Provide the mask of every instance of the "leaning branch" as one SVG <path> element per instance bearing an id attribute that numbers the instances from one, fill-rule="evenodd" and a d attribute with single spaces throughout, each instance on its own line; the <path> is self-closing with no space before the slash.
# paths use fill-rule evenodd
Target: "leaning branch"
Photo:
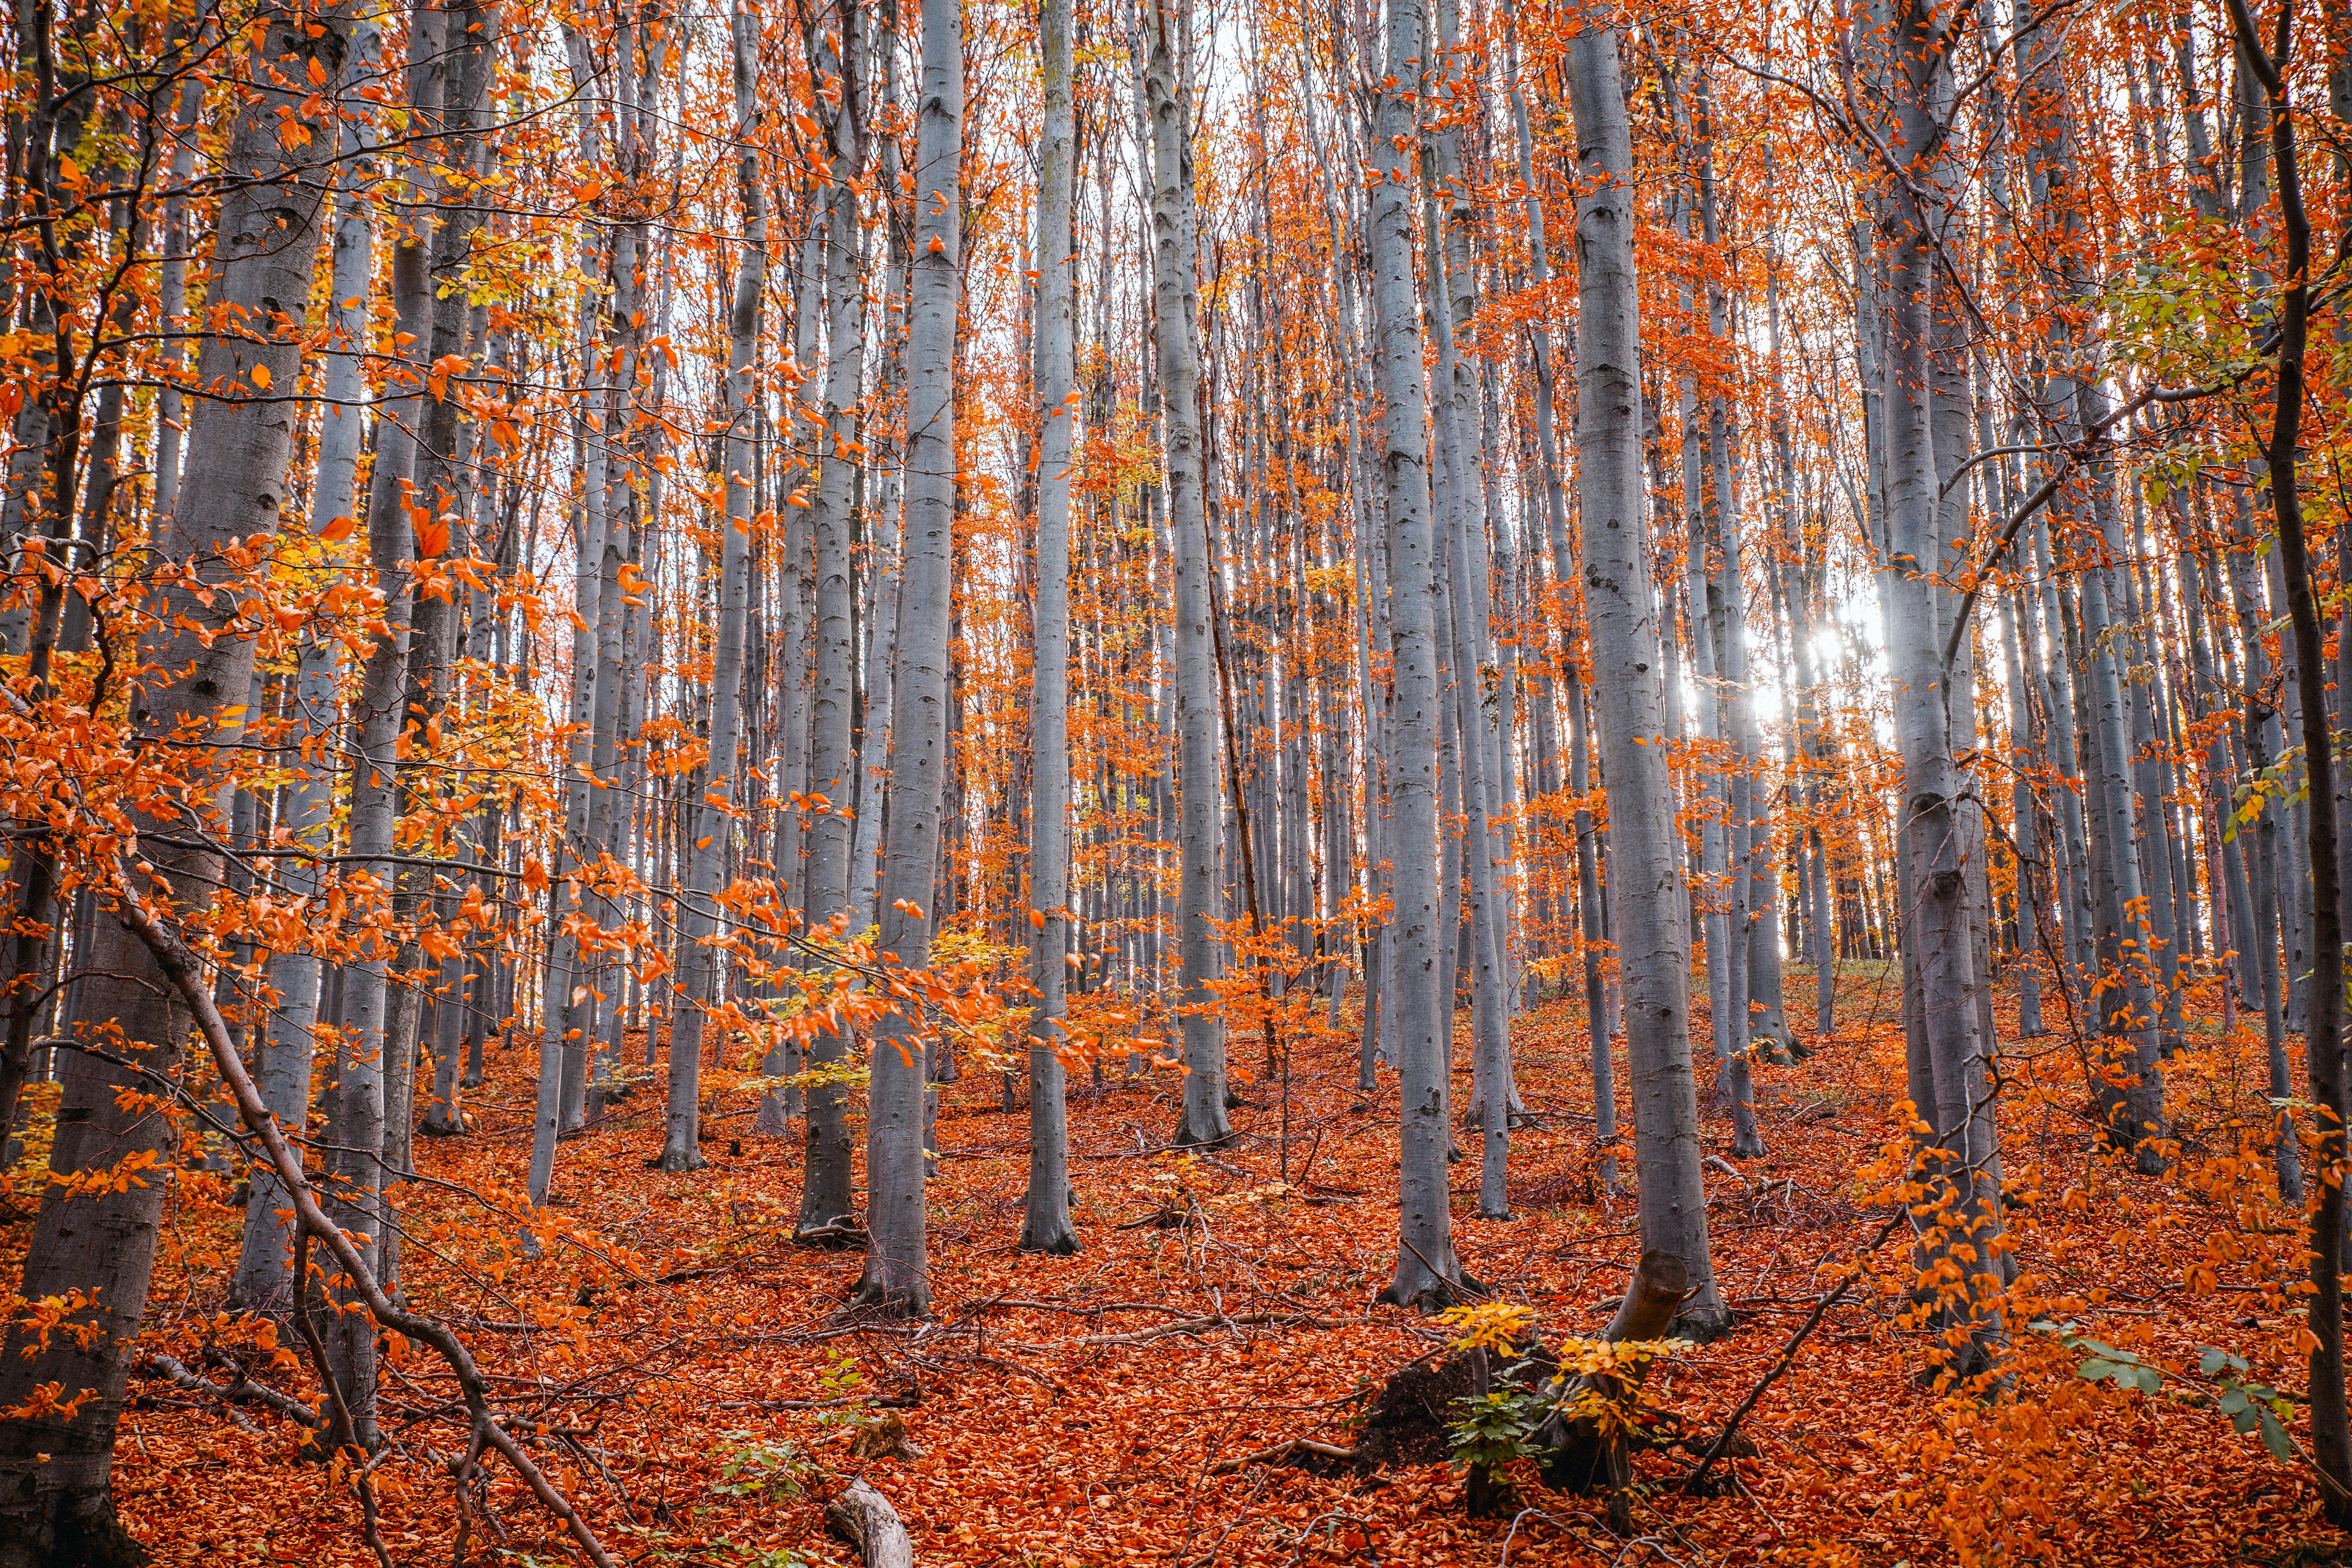
<path id="1" fill-rule="evenodd" d="M 147 947 L 164 975 L 192 1010 L 219 1072 L 248 1128 L 263 1145 L 277 1176 L 288 1191 L 299 1227 L 331 1253 L 379 1324 L 432 1347 L 445 1360 L 460 1386 L 478 1439 L 500 1451 L 543 1505 L 561 1521 L 597 1568 L 618 1568 L 583 1518 L 504 1428 L 488 1407 L 488 1384 L 466 1347 L 444 1323 L 403 1310 L 388 1297 L 353 1243 L 324 1213 L 302 1166 L 247 1073 L 209 990 L 199 978 L 195 955 L 177 935 L 163 925 L 134 889 L 132 873 L 118 859 L 118 897 L 122 921 Z"/>
<path id="2" fill-rule="evenodd" d="M 2148 388 L 2084 430 L 2081 437 L 2062 448 L 2064 461 L 2047 477 L 2042 484 L 2013 512 L 1993 547 L 1974 569 L 1973 579 L 1958 608 L 1942 658 L 1943 668 L 1950 669 L 1966 633 L 1969 616 L 1987 577 L 2026 523 L 2048 503 L 2084 459 L 2107 443 L 2107 432 L 2153 404 L 2177 404 L 2215 395 L 2244 381 L 2253 368 L 2250 365 L 2214 384 L 2179 389 Z"/>
<path id="3" fill-rule="evenodd" d="M 1881 1246 L 1910 1217 L 1907 1206 L 1900 1206 L 1838 1284 L 1822 1297 L 1784 1346 L 1779 1357 L 1727 1418 L 1721 1431 L 1681 1486 L 1686 1495 L 1696 1495 L 1712 1468 L 1726 1454 L 1741 1422 L 1791 1365 L 1798 1351 L 1829 1312 L 1864 1275 L 1864 1260 Z"/>

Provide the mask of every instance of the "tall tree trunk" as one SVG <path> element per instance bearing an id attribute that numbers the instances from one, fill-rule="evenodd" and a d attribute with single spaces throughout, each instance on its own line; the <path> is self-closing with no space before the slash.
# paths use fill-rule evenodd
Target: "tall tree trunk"
<path id="1" fill-rule="evenodd" d="M 1915 958 L 1936 1140 L 1922 1149 L 1923 1173 L 1951 1216 L 1934 1246 L 1958 1265 L 1949 1364 L 1964 1375 L 1988 1365 L 2000 1333 L 1998 1195 L 1989 1163 L 1998 1153 L 1975 990 L 1969 900 L 1953 738 L 1974 716 L 1958 712 L 1943 653 L 1946 621 L 1937 574 L 1945 556 L 1933 426 L 1933 251 L 1946 215 L 1918 186 L 1906 183 L 1894 194 L 1885 325 L 1889 625 L 1908 852 L 1899 863 L 1910 900 L 1903 942 Z M 1899 0 L 1887 37 L 1887 77 L 1894 85 L 1896 158 L 1926 157 L 1939 136 L 1947 24 L 1913 0 Z"/>
<path id="2" fill-rule="evenodd" d="M 1694 1288 L 1681 1320 L 1688 1332 L 1711 1337 L 1730 1324 L 1712 1273 L 1689 1033 L 1687 936 L 1675 891 L 1682 877 L 1665 754 L 1659 627 L 1646 555 L 1638 291 L 1633 262 L 1633 150 L 1614 27 L 1582 32 L 1570 42 L 1567 71 L 1578 151 L 1579 343 L 1577 348 L 1579 482 L 1586 612 L 1591 630 L 1603 769 L 1611 792 L 1611 885 L 1635 1116 L 1639 1210 L 1643 1245 L 1683 1259 Z"/>
<path id="3" fill-rule="evenodd" d="M 362 443 L 364 388 L 362 350 L 370 338 L 364 302 L 373 280 L 374 245 L 370 203 L 354 180 L 338 194 L 331 295 L 335 351 L 327 358 L 310 512 L 314 533 L 332 521 L 355 519 L 357 463 Z M 334 773 L 328 739 L 337 728 L 341 662 L 341 644 L 307 627 L 299 654 L 290 741 L 299 777 L 289 785 L 284 824 L 293 843 L 320 854 L 330 849 Z M 309 1117 L 322 963 L 318 952 L 299 949 L 271 955 L 266 977 L 278 997 L 257 1065 L 257 1085 L 282 1126 L 301 1130 Z M 273 1171 L 258 1165 L 252 1177 L 232 1298 L 250 1307 L 274 1309 L 289 1299 L 290 1228 L 278 1215 L 291 1205 Z M 356 23 L 343 81 L 352 88 L 372 80 L 379 68 L 380 34 L 373 16 Z M 282 878 L 298 897 L 316 897 L 321 879 L 316 862 L 288 861 Z M 373 129 L 362 117 L 342 121 L 341 145 L 347 157 L 356 157 L 373 142 Z M 344 568 L 344 551 L 329 544 L 324 562 L 326 574 Z"/>
<path id="4" fill-rule="evenodd" d="M 716 900 L 724 884 L 727 846 L 733 837 L 751 552 L 751 532 L 760 504 L 755 412 L 758 361 L 766 278 L 767 217 L 757 153 L 759 16 L 748 6 L 739 6 L 730 17 L 738 142 L 737 180 L 744 228 L 730 322 L 729 374 L 722 387 L 729 421 L 724 446 L 726 521 L 721 528 L 707 781 L 698 794 L 681 920 L 684 1003 L 672 1015 L 667 1054 L 667 1100 L 659 1169 L 675 1173 L 700 1169 L 700 1073 L 705 1020 L 717 997 L 725 954 L 710 945 L 720 915 Z"/>
<path id="5" fill-rule="evenodd" d="M 1474 1101 L 1467 1120 L 1481 1130 L 1480 1213 L 1486 1218 L 1507 1215 L 1507 1170 L 1510 1106 L 1507 1005 L 1498 952 L 1501 942 L 1490 815 L 1479 653 L 1485 641 L 1474 564 L 1467 495 L 1476 493 L 1465 470 L 1474 459 L 1464 433 L 1462 404 L 1469 375 L 1460 363 L 1453 324 L 1470 313 L 1448 299 L 1451 280 L 1445 251 L 1436 238 L 1444 225 L 1433 190 L 1424 195 L 1424 263 L 1434 300 L 1429 316 L 1436 346 L 1435 385 L 1447 390 L 1437 400 L 1435 425 L 1445 458 L 1442 529 L 1449 592 L 1444 595 L 1447 624 L 1439 628 L 1454 675 L 1451 719 L 1457 735 L 1465 832 L 1461 849 L 1472 903 L 1468 933 L 1472 985 Z M 1434 158 L 1430 185 L 1447 181 L 1444 158 Z"/>
<path id="6" fill-rule="evenodd" d="M 1039 183 L 1036 396 L 1042 420 L 1039 450 L 1032 707 L 1031 894 L 1037 1009 L 1029 1044 L 1030 1159 L 1021 1248 L 1062 1255 L 1076 1252 L 1079 1245 L 1070 1217 L 1069 1163 L 1061 1042 L 1065 1038 L 1070 763 L 1067 747 L 1071 474 L 1074 426 L 1072 181 L 1073 174 L 1071 0 L 1045 0 L 1042 30 L 1045 110 Z"/>
<path id="7" fill-rule="evenodd" d="M 1196 254 L 1188 91 L 1179 83 L 1179 57 L 1191 43 L 1168 0 L 1154 0 L 1146 91 L 1152 133 L 1151 271 L 1160 383 L 1163 398 L 1166 489 L 1175 580 L 1175 680 L 1180 741 L 1178 757 L 1180 890 L 1177 931 L 1181 987 L 1180 1008 L 1185 1069 L 1181 1116 L 1171 1141 L 1181 1145 L 1220 1145 L 1229 1140 L 1224 1027 L 1213 984 L 1222 973 L 1223 942 L 1216 924 L 1225 915 L 1219 881 L 1218 680 L 1212 629 L 1209 574 L 1214 571 L 1203 500 L 1201 408 L 1194 317 Z"/>
<path id="8" fill-rule="evenodd" d="M 379 417 L 367 515 L 370 555 L 385 625 L 366 658 L 354 709 L 358 742 L 348 807 L 350 854 L 372 879 L 375 897 L 392 900 L 398 875 L 393 860 L 413 596 L 408 568 L 415 552 L 410 509 L 434 328 L 429 212 L 436 183 L 420 167 L 411 166 L 401 204 L 408 227 L 394 248 L 392 269 L 393 309 L 404 351 L 387 374 L 383 415 Z M 400 1042 L 391 978 L 396 951 L 381 927 L 366 931 L 358 962 L 346 966 L 345 1029 L 326 1095 L 329 1143 L 324 1170 L 328 1212 L 341 1228 L 368 1237 L 362 1245 L 373 1266 L 388 1232 L 382 1194 L 385 1178 L 383 1152 Z M 361 1312 L 337 1312 L 322 1331 L 329 1358 L 361 1441 L 373 1443 L 377 1345 L 375 1329 Z M 443 89 L 441 16 L 437 8 L 417 4 L 410 13 L 407 97 L 413 125 L 428 126 L 437 120 Z"/>
<path id="9" fill-rule="evenodd" d="M 2343 1183 L 2347 1159 L 2346 1117 L 2352 1112 L 2352 1089 L 2347 1089 L 2344 1026 L 2342 889 L 2337 886 L 2336 805 L 2317 597 L 2313 583 L 2297 473 L 2311 296 L 2311 233 L 2305 207 L 2287 81 L 2292 10 L 2281 13 L 2272 55 L 2263 48 L 2243 0 L 2228 0 L 2241 54 L 2253 66 L 2269 99 L 2286 262 L 2280 310 L 2273 424 L 2265 453 L 2300 687 L 2303 742 L 2309 777 L 2308 857 L 2314 883 L 2308 1031 L 2308 1075 L 2312 1098 L 2319 1107 L 2318 1197 L 2310 1216 L 2311 1333 L 2309 1382 L 2313 1453 L 2323 1480 L 2322 1511 L 2338 1529 L 2352 1523 L 2352 1419 L 2347 1419 L 2341 1282 L 2347 1208 Z"/>
<path id="10" fill-rule="evenodd" d="M 851 919 L 859 929 L 878 924 L 876 892 L 886 818 L 885 766 L 893 719 L 899 574 L 897 563 L 902 531 L 903 449 L 883 420 L 869 421 L 868 438 L 877 450 L 878 499 L 870 507 L 876 522 L 870 548 L 873 595 L 863 651 L 864 701 L 856 779 L 857 816 L 854 827 L 850 868 Z M 899 144 L 897 137 L 882 138 L 876 186 L 880 193 L 886 258 L 885 307 L 881 334 L 885 345 L 876 399 L 886 405 L 903 381 L 902 331 L 906 317 L 910 211 L 899 199 Z M 896 47 L 879 49 L 883 105 L 894 110 L 899 99 Z M 888 0 L 887 33 L 897 37 L 897 0 Z"/>
<path id="11" fill-rule="evenodd" d="M 1581 602 L 1569 535 L 1566 488 L 1556 428 L 1556 375 L 1549 331 L 1529 333 L 1534 373 L 1533 404 L 1552 578 L 1561 591 L 1561 645 L 1557 657 L 1570 738 L 1570 790 L 1577 800 L 1572 821 L 1579 947 L 1583 974 L 1599 1156 L 1599 1184 L 1605 1197 L 1618 1189 L 1615 1099 L 1605 982 L 1596 818 L 1592 813 L 1590 729 L 1580 665 L 1565 616 L 1571 602 Z M 1550 278 L 1544 209 L 1533 178 L 1532 139 L 1525 100 L 1515 82 L 1512 94 L 1521 181 L 1527 185 L 1531 276 L 1538 288 Z"/>
<path id="12" fill-rule="evenodd" d="M 89 1194 L 62 1184 L 47 1189 L 26 1257 L 21 1294 L 88 1301 L 36 1341 L 26 1325 L 12 1321 L 0 1346 L 0 1409 L 25 1405 L 44 1384 L 95 1397 L 0 1425 L 0 1568 L 140 1563 L 145 1557 L 115 1518 L 110 1468 L 133 1347 L 141 1330 L 168 1183 L 157 1174 Z M 184 582 L 163 593 L 136 656 L 145 669 L 171 672 L 134 701 L 130 721 L 160 764 L 188 782 L 185 796 L 147 821 L 166 841 L 212 815 L 215 745 L 229 725 L 217 716 L 247 691 L 256 650 L 236 592 L 215 592 L 239 578 L 226 552 L 239 542 L 273 536 L 279 525 L 296 424 L 289 405 L 272 397 L 213 396 L 197 402 L 191 425 L 189 483 L 154 552 L 185 572 Z M 251 36 L 228 137 L 208 301 L 235 314 L 241 329 L 204 338 L 197 374 L 206 387 L 298 385 L 326 187 L 302 175 L 320 140 L 333 136 L 331 102 L 307 95 L 311 63 L 339 80 L 354 51 L 352 7 L 277 15 Z M 51 1171 L 97 1174 L 141 1154 L 172 1163 L 174 1121 L 142 1092 L 141 1074 L 80 1052 L 67 1056 Z M 86 1005 L 114 1021 L 147 1071 L 175 1079 L 189 1016 L 144 942 L 111 917 L 94 931 Z M 221 875 L 218 853 L 155 843 L 147 851 L 176 911 L 201 912 Z"/>
<path id="13" fill-rule="evenodd" d="M 1465 1284 L 1452 1247 L 1448 1189 L 1447 1070 L 1452 1032 L 1454 932 L 1441 928 L 1436 768 L 1443 714 L 1438 677 L 1434 542 L 1431 511 L 1423 356 L 1414 286 L 1411 164 L 1403 150 L 1415 135 L 1419 88 L 1428 72 L 1422 0 L 1394 0 L 1389 9 L 1384 90 L 1381 96 L 1370 237 L 1382 434 L 1393 708 L 1390 717 L 1389 834 L 1393 912 L 1383 935 L 1394 984 L 1384 987 L 1384 1013 L 1394 1021 L 1399 1051 L 1400 1144 L 1400 1241 L 1395 1277 L 1381 1299 L 1430 1311 L 1451 1302 Z"/>
<path id="14" fill-rule="evenodd" d="M 959 0 L 922 0 L 923 37 L 917 111 L 916 226 L 907 356 L 907 492 L 898 638 L 898 673 L 890 750 L 889 818 L 878 945 L 887 961 L 912 970 L 928 966 L 940 850 L 943 788 L 949 765 L 946 718 L 956 465 L 955 352 L 961 253 L 960 165 L 964 97 Z M 856 1300 L 895 1312 L 919 1315 L 929 1310 L 925 1178 L 925 1048 L 916 1036 L 922 1024 L 910 997 L 875 1028 L 871 1051 L 867 1154 L 869 1251 Z"/>
<path id="15" fill-rule="evenodd" d="M 810 709 L 811 765 L 807 794 L 826 797 L 824 808 L 811 807 L 804 841 L 805 911 L 812 934 L 856 921 L 850 885 L 856 758 L 851 743 L 853 658 L 850 516 L 857 465 L 852 452 L 865 362 L 864 281 L 858 265 L 860 226 L 857 189 L 866 160 L 864 81 L 866 48 L 863 14 L 852 11 L 841 33 L 837 56 L 813 28 L 810 40 L 823 68 L 840 75 L 845 101 L 827 114 L 833 178 L 826 236 L 828 319 L 826 382 L 823 395 L 826 438 L 812 523 L 814 552 L 814 687 Z M 845 1087 L 835 1069 L 850 1059 L 855 1037 L 845 1023 L 827 1029 L 821 1022 L 807 1048 L 815 1081 L 809 1086 L 802 1228 L 823 1227 L 850 1212 L 854 1202 Z M 765 1070 L 789 1071 L 790 1052 L 778 1051 Z M 881 47 L 896 47 L 886 24 Z"/>

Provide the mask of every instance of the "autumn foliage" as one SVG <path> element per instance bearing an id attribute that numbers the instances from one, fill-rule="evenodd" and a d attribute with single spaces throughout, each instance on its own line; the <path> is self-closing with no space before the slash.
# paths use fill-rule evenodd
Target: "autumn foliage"
<path id="1" fill-rule="evenodd" d="M 2347 1551 L 2346 933 L 2352 909 L 2352 510 L 2342 485 L 2352 28 L 2335 5 L 1566 5 L 672 0 L 58 0 L 14 12 L 0 216 L 0 1568 L 192 1562 L 782 1563 L 962 1564 L 2322 1563 Z"/>

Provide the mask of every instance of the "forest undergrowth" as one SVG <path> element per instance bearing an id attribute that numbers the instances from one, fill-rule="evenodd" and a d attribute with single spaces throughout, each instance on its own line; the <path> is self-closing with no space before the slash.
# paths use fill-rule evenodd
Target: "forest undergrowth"
<path id="1" fill-rule="evenodd" d="M 2013 1042 L 2004 1153 L 2019 1276 L 2008 1304 L 2007 1386 L 1988 1399 L 1934 1386 L 1930 1342 L 1901 1312 L 1913 1266 L 1900 1237 L 1867 1256 L 1867 1284 L 1829 1310 L 1742 1426 L 1756 1451 L 1724 1463 L 1737 1487 L 1682 1496 L 1692 1461 L 1891 1215 L 1888 1150 L 1903 1147 L 1904 1051 L 1897 983 L 1888 965 L 1841 973 L 1843 1029 L 1796 1065 L 1759 1069 L 1767 1158 L 1733 1163 L 1721 1121 L 1707 1121 L 1709 1231 L 1736 1331 L 1661 1367 L 1651 1389 L 1684 1441 L 1639 1453 L 1633 1538 L 1610 1533 L 1598 1500 L 1547 1491 L 1529 1470 L 1501 1518 L 1469 1519 L 1454 1466 L 1324 1474 L 1252 1458 L 1297 1436 L 1345 1448 L 1368 1391 L 1447 1342 L 1443 1327 L 1371 1300 L 1394 1264 L 1394 1110 L 1360 1098 L 1347 1037 L 1299 1043 L 1289 1090 L 1290 1181 L 1282 1182 L 1280 1079 L 1242 1082 L 1232 1145 L 1192 1153 L 1162 1147 L 1178 1106 L 1172 1077 L 1072 1083 L 1076 1258 L 1016 1252 L 1026 1146 L 995 1076 L 970 1075 L 943 1091 L 931 1194 L 933 1319 L 915 1324 L 842 1319 L 860 1254 L 792 1244 L 800 1141 L 754 1137 L 740 1089 L 711 1121 L 707 1171 L 657 1174 L 658 1100 L 646 1086 L 571 1147 L 552 1233 L 522 1241 L 505 1217 L 524 1208 L 504 1181 L 530 1136 L 530 1054 L 494 1046 L 468 1137 L 419 1140 L 419 1180 L 403 1189 L 409 1302 L 457 1325 L 529 1428 L 538 1457 L 617 1554 L 638 1565 L 853 1563 L 824 1527 L 822 1498 L 860 1471 L 897 1504 L 923 1565 L 1610 1563 L 2336 1563 L 2345 1543 L 2319 1522 L 2313 1472 L 2231 1431 L 2199 1367 L 2208 1346 L 2248 1358 L 2252 1377 L 2292 1393 L 2301 1383 L 2292 1219 L 2254 1184 L 2265 1165 L 2231 1114 L 2261 1079 L 2260 1044 L 2206 1025 L 2170 1062 L 2183 1148 L 2171 1177 L 2137 1176 L 2098 1148 L 2068 1035 Z M 304 1462 L 305 1427 L 177 1385 L 158 1371 L 157 1352 L 226 1385 L 237 1363 L 302 1402 L 317 1397 L 308 1369 L 263 1321 L 219 1311 L 243 1201 L 220 1175 L 177 1174 L 115 1485 L 125 1521 L 162 1563 L 373 1563 L 350 1475 Z M 1525 1015 L 1513 1037 L 1529 1119 L 1513 1136 L 1510 1221 L 1477 1218 L 1475 1160 L 1455 1167 L 1457 1245 L 1464 1269 L 1498 1296 L 1533 1307 L 1545 1340 L 1599 1332 L 1639 1250 L 1630 1203 L 1597 1193 L 1581 1005 L 1561 1001 Z M 449 1392 L 429 1355 L 392 1345 L 373 1482 L 392 1563 L 449 1562 L 457 1528 Z M 473 1561 L 566 1561 L 557 1528 L 500 1468 L 468 1489 Z M 2163 1371 L 2155 1396 L 2079 1375 L 2083 1358 L 2032 1322 L 2063 1323 Z M 14 1269 L 32 1227 L 19 1207 L 0 1235 Z M 1469 1090 L 1465 1012 L 1455 1092 Z"/>

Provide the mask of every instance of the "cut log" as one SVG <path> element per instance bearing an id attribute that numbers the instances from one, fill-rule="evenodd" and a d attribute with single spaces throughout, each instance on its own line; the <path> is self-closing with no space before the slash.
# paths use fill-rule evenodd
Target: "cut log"
<path id="1" fill-rule="evenodd" d="M 910 1537 L 891 1503 L 861 1476 L 855 1479 L 825 1503 L 825 1516 L 832 1531 L 854 1546 L 866 1568 L 914 1568 Z"/>

